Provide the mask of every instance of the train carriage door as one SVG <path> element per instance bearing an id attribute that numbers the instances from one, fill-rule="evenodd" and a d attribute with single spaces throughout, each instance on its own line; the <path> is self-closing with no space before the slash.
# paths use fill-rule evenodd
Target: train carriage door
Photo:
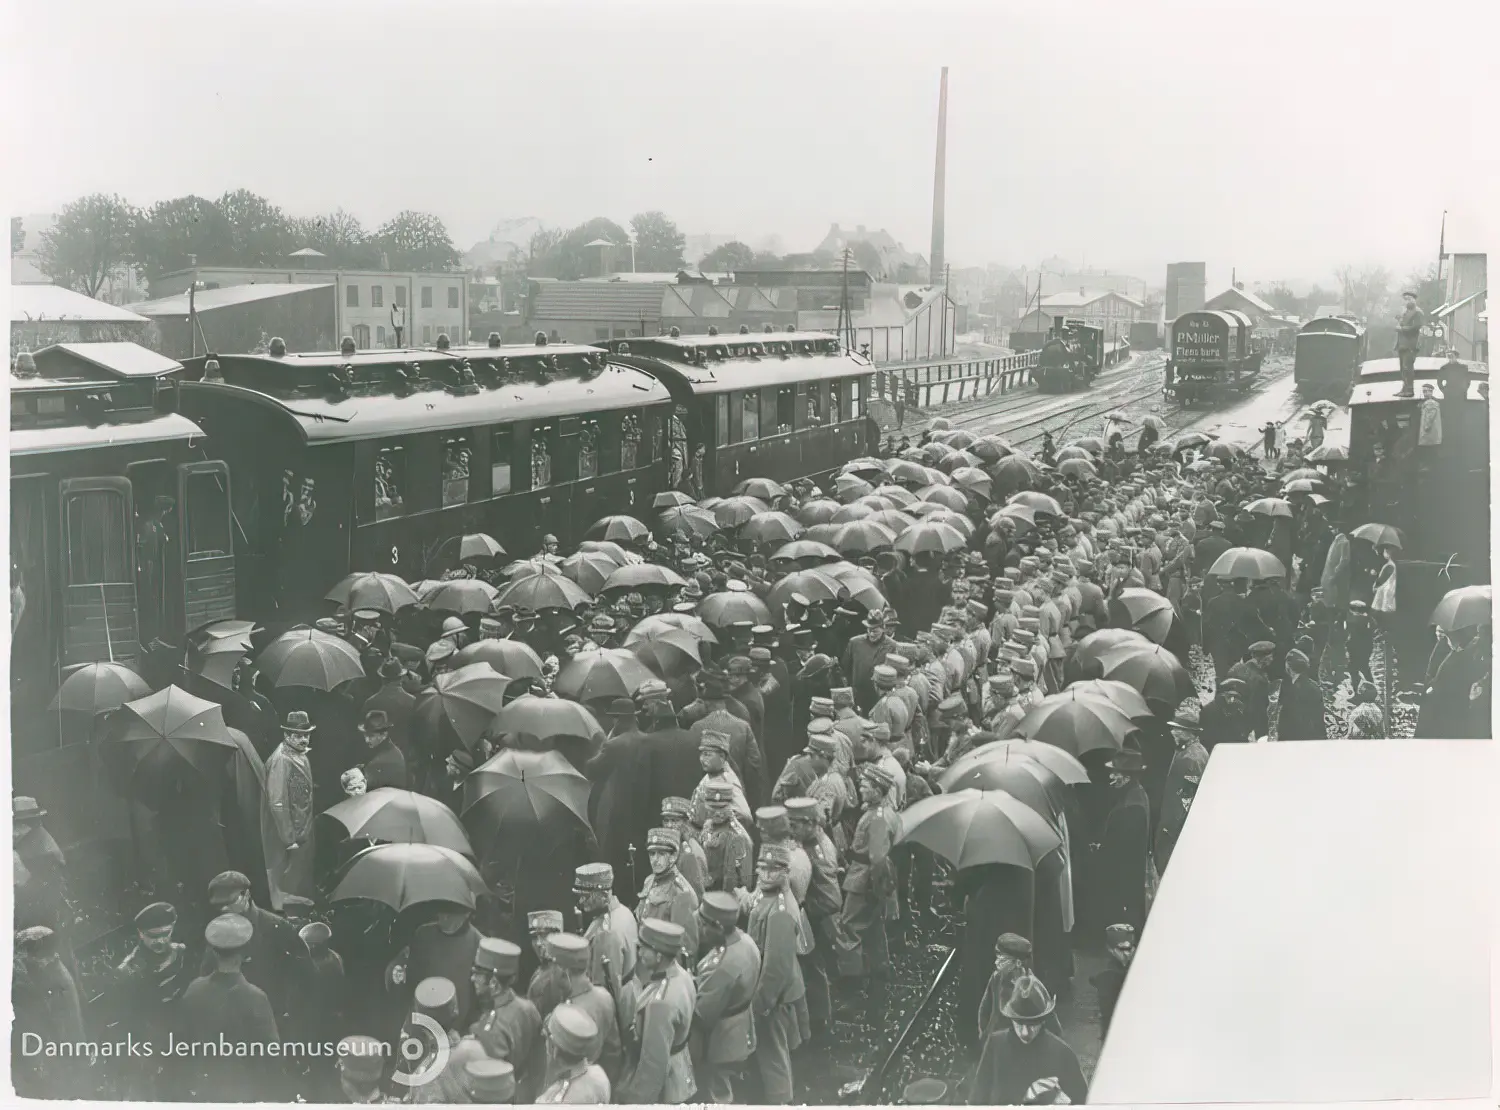
<path id="1" fill-rule="evenodd" d="M 133 528 L 133 500 L 130 480 L 116 477 L 63 480 L 59 492 L 62 524 L 62 602 L 63 606 L 61 658 L 62 667 L 101 661 L 133 662 L 140 655 L 136 573 L 136 546 L 140 545 L 142 581 L 151 590 L 162 589 L 167 571 L 164 559 L 152 558 L 151 535 L 143 531 L 139 537 Z"/>
<path id="2" fill-rule="evenodd" d="M 237 612 L 235 567 L 229 469 L 224 461 L 211 460 L 178 465 L 178 528 L 181 564 L 183 632 L 190 632 L 214 621 L 234 618 Z"/>
<path id="3" fill-rule="evenodd" d="M 12 749 L 44 740 L 20 723 L 27 720 L 29 710 L 40 710 L 57 686 L 56 595 L 58 572 L 54 559 L 53 523 L 49 521 L 49 478 L 45 475 L 13 476 L 10 508 Z M 49 724 L 52 744 L 57 741 L 57 716 L 52 713 Z"/>

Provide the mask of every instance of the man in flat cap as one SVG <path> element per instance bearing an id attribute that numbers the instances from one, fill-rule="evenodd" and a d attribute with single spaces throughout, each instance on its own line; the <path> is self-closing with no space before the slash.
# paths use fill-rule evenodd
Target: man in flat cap
<path id="1" fill-rule="evenodd" d="M 1425 316 L 1419 306 L 1416 291 L 1406 289 L 1403 293 L 1403 308 L 1397 323 L 1396 349 L 1402 380 L 1402 385 L 1398 397 L 1410 397 L 1414 396 L 1414 382 L 1415 364 L 1419 353 L 1421 331 L 1425 323 Z"/>
<path id="2" fill-rule="evenodd" d="M 176 1039 L 189 1042 L 226 1042 L 269 1045 L 280 1041 L 278 1026 L 268 994 L 247 980 L 241 971 L 254 931 L 251 921 L 233 912 L 214 917 L 205 930 L 205 940 L 214 971 L 193 981 L 184 992 L 177 1010 Z M 203 1055 L 190 1059 L 185 1067 L 188 1098 L 193 1101 L 230 1102 L 275 1099 L 284 1077 L 269 1054 L 258 1057 L 214 1057 Z"/>
<path id="3" fill-rule="evenodd" d="M 761 955 L 754 941 L 738 927 L 741 911 L 738 899 L 725 891 L 708 892 L 698 909 L 701 942 L 694 970 L 696 993 L 694 1021 L 690 1053 L 700 1092 L 712 1103 L 734 1102 L 732 1076 L 751 1056 L 757 1045 L 752 1007 L 761 970 Z"/>
<path id="4" fill-rule="evenodd" d="M 243 953 L 245 977 L 269 997 L 279 1027 L 291 1031 L 296 1017 L 304 1008 L 306 990 L 312 979 L 311 961 L 295 927 L 281 917 L 252 903 L 250 880 L 241 872 L 229 871 L 217 875 L 208 886 L 208 902 L 216 913 L 241 916 L 253 926 Z M 206 952 L 199 970 L 200 975 L 210 975 L 217 965 L 212 952 Z"/>
<path id="5" fill-rule="evenodd" d="M 564 990 L 559 1006 L 566 1004 L 582 1010 L 594 1021 L 599 1032 L 600 1042 L 594 1051 L 592 1062 L 599 1063 L 612 1084 L 618 1080 L 624 1062 L 617 1002 L 604 985 L 595 983 L 590 976 L 591 955 L 589 942 L 579 935 L 558 932 L 548 938 L 547 946 L 550 960 L 564 974 Z"/>
<path id="6" fill-rule="evenodd" d="M 680 925 L 649 918 L 642 925 L 636 953 L 641 972 L 628 983 L 620 1000 L 620 1012 L 630 1018 L 630 1057 L 615 1096 L 622 1104 L 679 1103 L 691 1099 L 696 1090 L 688 1049 L 696 1002 L 696 991 L 692 975 L 683 968 L 678 960 L 684 949 L 685 932 Z"/>
<path id="7" fill-rule="evenodd" d="M 536 1100 L 537 1104 L 598 1104 L 611 1102 L 612 1085 L 604 1069 L 594 1062 L 598 1056 L 602 1039 L 598 1025 L 590 1015 L 575 1005 L 565 1004 L 555 1010 L 546 1023 L 547 1069 L 549 1084 Z"/>
<path id="8" fill-rule="evenodd" d="M 309 751 L 316 728 L 305 711 L 297 710 L 288 713 L 282 725 L 283 740 L 266 762 L 265 811 L 262 822 L 262 841 L 265 849 L 272 909 L 280 910 L 285 894 L 312 896 L 317 894 L 314 872 L 314 781 Z"/>
<path id="9" fill-rule="evenodd" d="M 155 902 L 143 908 L 135 917 L 136 943 L 116 969 L 115 997 L 119 1005 L 115 1020 L 142 1042 L 165 1043 L 176 1003 L 194 977 L 185 944 L 173 939 L 178 917 L 175 908 L 167 902 Z M 164 1097 L 166 1092 L 156 1090 L 156 1080 L 160 1073 L 162 1060 L 154 1059 L 126 1069 L 131 1073 L 128 1081 L 141 1098 Z"/>
<path id="10" fill-rule="evenodd" d="M 647 833 L 647 853 L 651 870 L 640 892 L 635 912 L 638 925 L 648 918 L 658 918 L 682 925 L 687 935 L 687 950 L 690 954 L 697 951 L 697 914 L 698 896 L 677 868 L 682 843 L 681 834 L 673 829 L 658 826 Z"/>
<path id="11" fill-rule="evenodd" d="M 587 922 L 584 936 L 591 946 L 590 977 L 594 982 L 606 987 L 617 1000 L 621 997 L 621 984 L 628 982 L 633 974 L 638 927 L 634 917 L 613 893 L 614 877 L 610 864 L 594 862 L 581 865 L 575 869 L 573 888 L 580 918 Z"/>
<path id="12" fill-rule="evenodd" d="M 1276 649 L 1276 644 L 1268 640 L 1258 640 L 1249 646 L 1249 659 L 1236 663 L 1230 667 L 1225 677 L 1239 680 L 1244 684 L 1243 697 L 1252 729 L 1257 736 L 1267 735 L 1269 731 L 1269 704 L 1272 688 L 1271 672 Z"/>
<path id="13" fill-rule="evenodd" d="M 1117 1001 L 1134 954 L 1137 931 L 1131 924 L 1117 923 L 1107 927 L 1105 931 L 1105 943 L 1110 962 L 1106 968 L 1092 977 L 1091 981 L 1096 988 L 1100 1010 L 1101 1035 L 1107 1035 Z"/>
<path id="14" fill-rule="evenodd" d="M 1150 851 L 1149 803 L 1139 780 L 1146 766 L 1141 755 L 1132 749 L 1124 749 L 1113 754 L 1107 762 L 1109 782 L 1116 798 L 1107 816 L 1095 852 L 1096 907 L 1105 921 L 1129 924 L 1141 929 L 1155 888 L 1156 874 Z"/>

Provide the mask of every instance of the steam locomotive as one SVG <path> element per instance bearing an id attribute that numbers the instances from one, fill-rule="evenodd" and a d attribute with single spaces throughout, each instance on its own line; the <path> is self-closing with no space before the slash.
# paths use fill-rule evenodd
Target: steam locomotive
<path id="1" fill-rule="evenodd" d="M 1070 392 L 1087 388 L 1099 373 L 1104 363 L 1105 350 L 1103 329 L 1078 321 L 1059 318 L 1041 349 L 1035 377 L 1041 392 Z"/>

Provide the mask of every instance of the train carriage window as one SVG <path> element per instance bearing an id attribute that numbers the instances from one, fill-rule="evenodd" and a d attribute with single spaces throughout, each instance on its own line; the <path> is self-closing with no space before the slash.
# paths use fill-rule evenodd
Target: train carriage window
<path id="1" fill-rule="evenodd" d="M 847 414 L 843 406 L 843 400 L 845 392 L 843 382 L 836 380 L 828 382 L 829 395 L 828 418 L 830 423 L 837 423 L 847 419 Z"/>
<path id="2" fill-rule="evenodd" d="M 619 451 L 621 470 L 632 470 L 643 464 L 641 457 L 643 445 L 649 460 L 649 441 L 643 442 L 643 432 L 641 414 L 630 412 L 621 418 Z"/>
<path id="3" fill-rule="evenodd" d="M 230 510 L 228 493 L 223 484 L 223 474 L 216 472 L 191 473 L 185 480 L 185 524 L 184 551 L 189 562 L 226 556 L 232 552 Z"/>
<path id="4" fill-rule="evenodd" d="M 745 391 L 740 394 L 741 428 L 739 442 L 748 442 L 759 438 L 760 432 L 760 399 L 757 391 Z"/>
<path id="5" fill-rule="evenodd" d="M 823 423 L 824 395 L 824 383 L 808 383 L 806 398 L 806 420 L 809 427 L 819 426 Z"/>
<path id="6" fill-rule="evenodd" d="M 402 515 L 408 511 L 406 500 L 408 458 L 404 448 L 392 445 L 377 449 L 374 472 L 375 494 L 375 520 L 383 520 Z"/>
<path id="7" fill-rule="evenodd" d="M 850 419 L 861 417 L 865 414 L 865 399 L 862 389 L 862 378 L 851 378 L 849 391 L 851 400 L 850 413 Z"/>
<path id="8" fill-rule="evenodd" d="M 592 419 L 584 419 L 580 423 L 577 439 L 578 445 L 578 479 L 587 479 L 597 477 L 600 472 L 600 439 L 601 431 L 599 421 Z"/>
<path id="9" fill-rule="evenodd" d="M 131 551 L 129 514 L 126 499 L 121 491 L 113 489 L 91 489 L 71 493 L 66 497 L 65 512 L 66 561 L 69 584 L 130 582 L 134 579 Z"/>
<path id="10" fill-rule="evenodd" d="M 776 398 L 776 414 L 777 434 L 789 434 L 793 429 L 795 414 L 796 386 L 784 386 L 777 389 Z"/>
<path id="11" fill-rule="evenodd" d="M 514 433 L 511 427 L 492 430 L 490 444 L 491 495 L 496 496 L 510 493 L 512 489 L 512 470 L 514 447 Z"/>
<path id="12" fill-rule="evenodd" d="M 764 437 L 770 437 L 778 434 L 777 408 L 777 387 L 764 387 L 759 391 L 760 403 L 760 434 Z"/>
<path id="13" fill-rule="evenodd" d="M 721 393 L 715 399 L 715 446 L 724 446 L 731 442 L 730 431 L 730 396 L 726 393 Z"/>
<path id="14" fill-rule="evenodd" d="M 550 485 L 554 480 L 554 463 L 556 440 L 556 428 L 551 425 L 534 425 L 531 430 L 530 476 L 532 489 L 539 489 Z"/>
<path id="15" fill-rule="evenodd" d="M 465 504 L 469 499 L 472 450 L 469 433 L 445 435 L 442 465 L 442 506 L 447 507 Z"/>

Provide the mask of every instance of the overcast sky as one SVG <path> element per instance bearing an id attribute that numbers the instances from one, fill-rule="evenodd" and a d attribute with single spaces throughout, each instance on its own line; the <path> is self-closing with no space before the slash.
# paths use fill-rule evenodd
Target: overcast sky
<path id="1" fill-rule="evenodd" d="M 1049 256 L 1136 273 L 1159 285 L 1168 260 L 1207 260 L 1211 281 L 1325 278 L 1341 262 L 1381 261 L 1401 274 L 1435 257 L 1441 211 L 1449 209 L 1449 249 L 1481 249 L 1500 226 L 1500 160 L 1479 122 L 1496 120 L 1495 0 L 1244 0 L 1088 0 L 959 4 L 752 0 L 721 3 L 385 0 L 275 2 L 2 0 L 11 20 L 1 106 L 14 131 L 5 175 L 13 212 L 51 211 L 85 191 L 115 191 L 140 204 L 190 192 L 211 196 L 243 185 L 298 215 L 344 206 L 372 225 L 405 206 L 436 212 L 465 249 L 503 218 L 533 216 L 556 226 L 662 208 L 687 232 L 782 237 L 784 249 L 811 249 L 833 223 L 886 228 L 915 251 L 928 253 L 939 68 L 950 66 L 947 255 L 955 264 L 1036 263 Z"/>

